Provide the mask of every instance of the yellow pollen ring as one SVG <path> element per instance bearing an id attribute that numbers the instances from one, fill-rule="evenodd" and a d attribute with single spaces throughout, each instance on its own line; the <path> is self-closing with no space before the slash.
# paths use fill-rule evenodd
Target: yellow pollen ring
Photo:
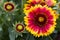
<path id="1" fill-rule="evenodd" d="M 22 30 L 23 28 L 20 24 L 17 28 L 18 30 Z"/>
<path id="2" fill-rule="evenodd" d="M 39 17 L 38 21 L 41 22 L 45 21 L 44 20 L 44 18 L 43 17 Z"/>
<path id="3" fill-rule="evenodd" d="M 13 7 L 11 5 L 7 5 L 7 9 L 11 9 Z"/>

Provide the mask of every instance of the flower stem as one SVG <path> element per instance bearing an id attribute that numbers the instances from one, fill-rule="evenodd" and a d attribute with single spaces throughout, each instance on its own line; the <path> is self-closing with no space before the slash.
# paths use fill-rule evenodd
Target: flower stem
<path id="1" fill-rule="evenodd" d="M 49 36 L 50 40 L 54 40 L 50 37 L 52 36 Z"/>
<path id="2" fill-rule="evenodd" d="M 26 40 L 29 40 L 29 36 L 30 37 L 28 33 L 27 36 Z"/>

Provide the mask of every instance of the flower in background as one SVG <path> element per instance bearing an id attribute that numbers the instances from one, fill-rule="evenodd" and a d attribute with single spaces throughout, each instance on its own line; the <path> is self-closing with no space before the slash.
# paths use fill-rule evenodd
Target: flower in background
<path id="1" fill-rule="evenodd" d="M 22 33 L 23 33 L 27 32 L 25 31 L 25 27 L 22 23 L 18 22 L 17 21 L 14 25 L 13 23 L 13 30 L 12 31 L 18 35 L 16 36 L 21 35 L 22 37 Z"/>
<path id="2" fill-rule="evenodd" d="M 22 32 L 24 30 L 24 26 L 21 24 L 17 24 L 16 27 L 16 31 L 18 32 Z"/>
<path id="3" fill-rule="evenodd" d="M 37 4 L 44 5 L 53 6 L 57 3 L 56 2 L 55 0 L 28 0 L 27 2 L 34 5 Z"/>
<path id="4" fill-rule="evenodd" d="M 24 25 L 20 23 L 15 23 L 17 24 L 13 25 L 16 32 L 23 32 L 24 30 Z"/>
<path id="5" fill-rule="evenodd" d="M 24 7 L 24 14 L 26 11 L 30 11 L 28 10 L 32 7 L 30 6 L 36 6 L 34 5 L 39 4 L 43 6 L 45 5 L 49 6 L 53 6 L 57 3 L 56 2 L 55 0 L 28 0 L 27 2 L 30 4 L 25 4 Z"/>
<path id="6" fill-rule="evenodd" d="M 24 9 L 24 13 L 30 9 L 32 5 L 30 4 L 25 4 L 24 7 L 23 11 Z"/>
<path id="7" fill-rule="evenodd" d="M 15 4 L 12 2 L 5 2 L 3 6 L 4 6 L 4 10 L 8 12 L 10 12 L 14 10 L 15 8 Z"/>
<path id="8" fill-rule="evenodd" d="M 31 4 L 26 4 L 24 5 L 25 9 L 24 7 L 24 14 L 26 11 L 30 11 L 28 10 L 32 7 L 30 6 L 34 6 L 36 5 L 29 3 Z M 41 4 L 40 5 L 44 6 L 45 5 L 47 4 L 43 1 L 39 3 Z"/>
<path id="9" fill-rule="evenodd" d="M 56 5 L 56 0 L 45 0 L 45 1 L 48 6 L 52 6 Z"/>
<path id="10" fill-rule="evenodd" d="M 44 0 L 28 0 L 27 2 L 29 3 L 36 4 L 40 3 L 40 2 Z"/>
<path id="11" fill-rule="evenodd" d="M 45 1 L 43 0 L 28 0 L 27 2 L 31 4 L 31 6 L 35 6 L 33 5 L 39 4 L 43 6 L 44 4 L 45 6 Z"/>
<path id="12" fill-rule="evenodd" d="M 41 5 L 35 5 L 35 6 L 30 8 L 28 13 L 28 11 L 25 12 L 26 17 L 25 15 L 24 19 L 26 26 L 26 30 L 32 34 L 33 34 L 33 36 L 37 37 L 50 35 L 55 29 L 56 25 L 55 27 L 56 23 L 56 20 L 57 18 L 55 13 L 53 9 L 52 11 L 52 8 L 47 7 L 46 5 L 42 7 Z"/>

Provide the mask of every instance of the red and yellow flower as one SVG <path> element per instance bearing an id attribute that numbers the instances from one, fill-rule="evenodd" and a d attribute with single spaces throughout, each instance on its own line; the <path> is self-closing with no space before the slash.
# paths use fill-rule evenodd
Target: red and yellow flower
<path id="1" fill-rule="evenodd" d="M 26 4 L 25 3 L 24 8 L 25 6 L 24 11 L 27 10 L 28 10 L 32 7 L 30 6 L 35 6 L 35 4 L 41 4 L 42 5 L 46 3 L 42 0 L 28 0 L 27 2 L 30 4 Z"/>
<path id="2" fill-rule="evenodd" d="M 41 5 L 35 5 L 33 8 L 33 6 L 27 11 L 25 11 L 25 15 L 26 15 L 24 18 L 24 19 L 26 26 L 26 30 L 32 34 L 36 37 L 45 36 L 49 35 L 54 31 L 56 26 L 55 27 L 56 23 L 56 18 L 57 20 L 56 13 L 55 14 L 54 10 L 51 10 L 53 9 L 46 6 L 46 5 L 42 7 Z"/>
<path id="3" fill-rule="evenodd" d="M 27 2 L 30 4 L 25 4 L 24 7 L 24 14 L 27 10 L 28 12 L 31 7 L 36 5 L 39 4 L 43 6 L 45 5 L 49 6 L 53 6 L 57 3 L 56 2 L 55 0 L 28 0 Z"/>
<path id="4" fill-rule="evenodd" d="M 29 3 L 36 4 L 40 3 L 40 2 L 44 0 L 28 0 L 27 2 Z"/>
<path id="5" fill-rule="evenodd" d="M 5 2 L 4 5 L 4 10 L 8 12 L 10 12 L 14 10 L 15 8 L 15 4 L 12 2 Z"/>
<path id="6" fill-rule="evenodd" d="M 13 24 L 14 27 L 13 27 L 15 31 L 20 33 L 24 31 L 25 29 L 24 25 L 20 23 L 15 22 L 17 23 Z"/>
<path id="7" fill-rule="evenodd" d="M 17 24 L 16 27 L 16 31 L 21 32 L 24 30 L 24 26 L 21 24 Z"/>
<path id="8" fill-rule="evenodd" d="M 25 9 L 24 7 L 24 13 L 30 9 L 32 5 L 30 4 L 26 4 L 24 5 Z"/>
<path id="9" fill-rule="evenodd" d="M 37 4 L 41 4 L 39 3 L 45 2 L 42 4 L 45 4 L 49 6 L 53 6 L 57 3 L 56 2 L 55 0 L 28 0 L 27 2 L 34 5 Z"/>

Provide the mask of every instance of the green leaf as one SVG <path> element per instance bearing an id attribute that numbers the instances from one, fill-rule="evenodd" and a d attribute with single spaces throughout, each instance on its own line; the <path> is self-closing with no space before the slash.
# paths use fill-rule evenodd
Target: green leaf
<path id="1" fill-rule="evenodd" d="M 60 15 L 59 18 L 57 20 L 56 30 L 60 31 Z"/>

